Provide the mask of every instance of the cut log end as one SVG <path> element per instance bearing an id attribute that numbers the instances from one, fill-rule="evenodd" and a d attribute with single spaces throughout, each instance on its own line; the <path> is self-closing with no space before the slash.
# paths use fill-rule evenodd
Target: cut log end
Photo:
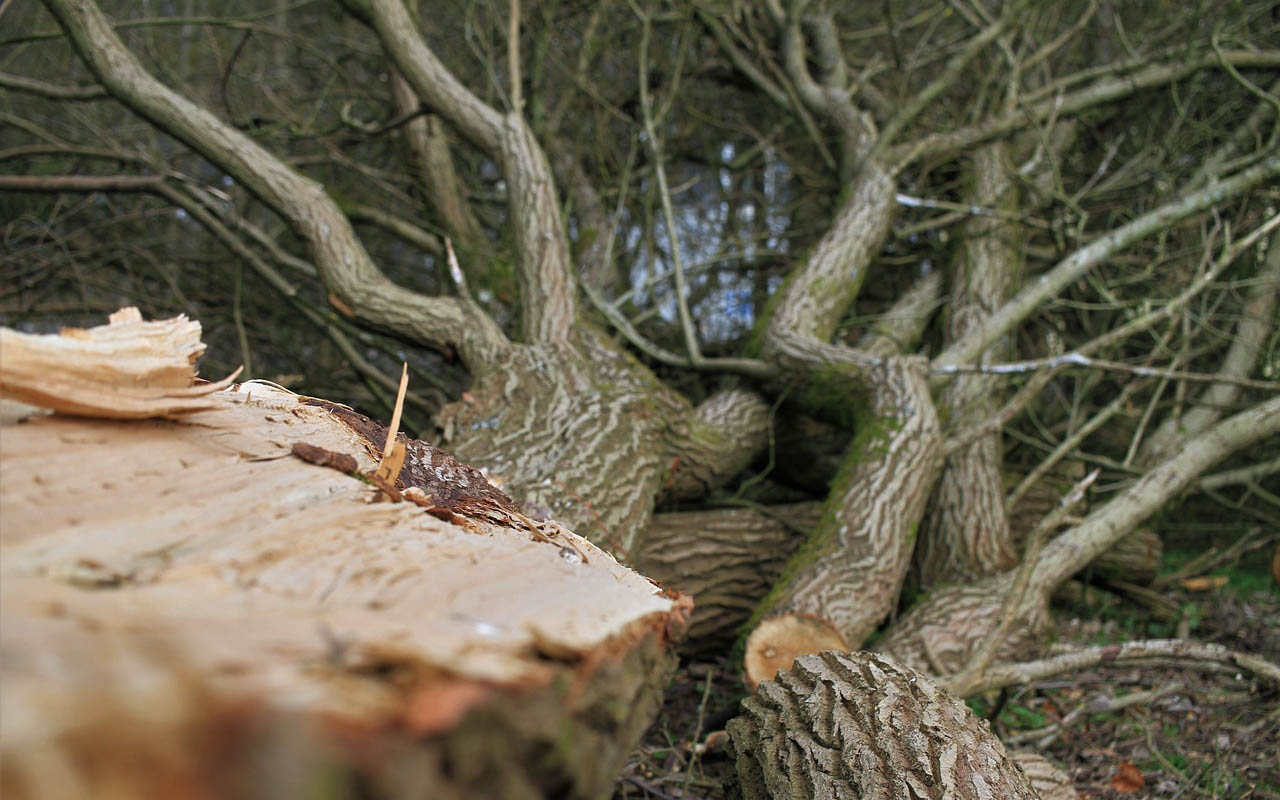
<path id="1" fill-rule="evenodd" d="M 757 625 L 747 640 L 744 662 L 747 683 L 753 689 L 763 682 L 772 679 L 782 670 L 790 669 L 798 657 L 830 650 L 846 652 L 850 649 L 843 636 L 830 623 L 815 617 L 791 613 L 769 617 Z"/>
<path id="2" fill-rule="evenodd" d="M 7 402 L 0 406 L 0 758 L 0 796 L 7 798 L 140 797 L 269 797 L 298 795 L 405 797 L 601 797 L 654 715 L 675 662 L 672 642 L 688 627 L 690 600 L 661 590 L 556 522 L 530 520 L 474 470 L 413 439 L 400 478 L 376 472 L 387 430 L 367 419 L 255 381 L 219 391 L 190 383 L 191 326 L 140 322 L 130 313 L 90 332 L 30 337 L 0 328 L 0 387 L 61 385 L 49 415 Z M 172 394 L 193 390 L 206 407 L 167 421 L 122 420 L 120 397 L 153 416 L 173 414 Z M 144 382 L 157 351 L 179 368 Z M 176 350 L 147 344 L 172 326 L 182 334 Z"/>

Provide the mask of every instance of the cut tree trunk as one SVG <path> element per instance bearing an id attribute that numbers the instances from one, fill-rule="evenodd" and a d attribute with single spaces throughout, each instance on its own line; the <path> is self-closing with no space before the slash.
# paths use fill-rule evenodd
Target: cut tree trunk
<path id="1" fill-rule="evenodd" d="M 743 713 L 728 724 L 738 780 L 730 795 L 745 800 L 801 800 L 805 798 L 856 798 L 860 800 L 897 800 L 901 798 L 1037 800 L 1036 791 L 986 723 L 974 716 L 963 702 L 918 673 L 875 654 L 826 652 L 801 658 L 743 702 Z"/>
<path id="2" fill-rule="evenodd" d="M 688 601 L 663 591 L 557 523 L 532 521 L 478 473 L 424 443 L 405 440 L 406 464 L 389 482 L 376 472 L 386 429 L 346 408 L 301 397 L 264 384 L 248 383 L 201 397 L 203 408 L 169 419 L 127 420 L 5 414 L 0 432 L 0 591 L 1 791 L 6 798 L 283 796 L 476 797 L 606 797 L 622 761 L 657 712 L 674 659 L 670 646 L 687 625 Z M 12 364 L 9 337 L 0 361 Z"/>
<path id="3" fill-rule="evenodd" d="M 754 686 L 789 666 L 798 656 L 830 649 L 855 650 L 895 607 L 910 561 L 916 527 L 941 464 L 940 428 L 920 361 L 895 357 L 874 368 L 872 406 L 847 451 L 844 465 L 823 508 L 822 518 L 806 542 L 784 569 L 784 577 L 757 610 L 756 624 L 746 642 L 745 664 L 749 683 Z"/>

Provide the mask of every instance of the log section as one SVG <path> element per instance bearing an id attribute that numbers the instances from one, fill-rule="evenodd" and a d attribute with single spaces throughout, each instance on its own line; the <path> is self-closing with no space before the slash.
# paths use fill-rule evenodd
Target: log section
<path id="1" fill-rule="evenodd" d="M 5 414 L 0 429 L 0 680 L 0 788 L 5 798 L 369 796 L 388 797 L 600 797 L 608 795 L 617 768 L 657 711 L 690 607 L 554 522 L 535 522 L 489 497 L 473 503 L 399 485 L 400 503 L 370 484 L 378 448 L 334 407 L 250 382 L 200 398 L 207 408 L 175 419 L 115 420 Z M 438 481 L 463 480 L 472 472 L 441 455 L 415 465 Z"/>

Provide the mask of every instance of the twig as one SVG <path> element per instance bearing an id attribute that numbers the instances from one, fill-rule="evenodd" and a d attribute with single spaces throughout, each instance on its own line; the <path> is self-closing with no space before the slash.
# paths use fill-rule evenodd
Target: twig
<path id="1" fill-rule="evenodd" d="M 1152 584 L 1153 590 L 1176 584 L 1187 577 L 1206 573 L 1235 562 L 1247 551 L 1266 545 L 1279 534 L 1266 535 L 1259 537 L 1263 530 L 1259 527 L 1252 527 L 1223 550 L 1211 547 L 1203 553 L 1174 571 L 1158 577 Z"/>
<path id="2" fill-rule="evenodd" d="M 1061 367 L 1048 369 L 1035 373 L 1019 391 L 1010 399 L 1006 405 L 985 421 L 948 439 L 943 448 L 944 457 L 949 457 L 957 451 L 984 437 L 1001 431 L 1007 423 L 1015 417 L 1062 371 Z"/>
<path id="3" fill-rule="evenodd" d="M 1129 397 L 1141 386 L 1143 382 L 1129 382 L 1117 397 L 1065 440 L 1049 455 L 1038 464 L 1005 498 L 1005 510 L 1011 510 L 1016 504 L 1043 476 L 1087 438 L 1091 433 L 1104 424 L 1125 407 Z"/>
<path id="4" fill-rule="evenodd" d="M 973 373 L 999 375 L 1017 374 L 1064 366 L 1088 367 L 1121 372 L 1148 377 L 1157 377 L 1205 383 L 1228 383 L 1246 388 L 1274 391 L 1280 391 L 1280 381 L 1266 381 L 1225 377 L 1219 374 L 1198 373 L 1127 364 L 1109 360 L 1092 358 L 1076 351 L 1058 356 L 999 364 L 977 365 L 942 365 L 931 368 L 930 373 L 938 375 L 949 375 Z"/>
<path id="5" fill-rule="evenodd" d="M 687 300 L 687 289 L 677 228 L 665 169 L 663 151 L 654 120 L 652 99 L 648 89 L 649 77 L 648 50 L 652 32 L 651 17 L 647 12 L 642 14 L 637 10 L 642 19 L 642 34 L 639 46 L 639 87 L 643 120 L 647 141 L 654 158 L 654 170 L 669 241 L 676 293 L 677 312 L 690 364 L 697 364 L 702 358 Z"/>
<path id="6" fill-rule="evenodd" d="M 1203 668 L 1207 665 L 1228 670 L 1237 669 L 1246 671 L 1275 688 L 1280 688 L 1280 667 L 1262 657 L 1213 644 L 1174 639 L 1138 641 L 1087 648 L 1034 661 L 990 667 L 980 682 L 969 688 L 973 694 L 1107 664 L 1115 665 L 1158 662 Z"/>
<path id="7" fill-rule="evenodd" d="M 1064 496 L 1056 509 L 1041 519 L 1028 535 L 1021 564 L 1006 596 L 999 621 L 960 672 L 944 681 L 945 685 L 958 695 L 964 697 L 976 692 L 975 686 L 979 684 L 984 673 L 1018 617 L 1023 598 L 1029 585 L 1035 564 L 1049 532 L 1055 529 L 1081 499 L 1100 474 L 1100 470 L 1095 470 L 1080 481 Z"/>
<path id="8" fill-rule="evenodd" d="M 523 106 L 519 52 L 520 24 L 520 5 L 519 0 L 509 0 L 510 4 L 508 27 L 508 63 L 510 86 L 511 114 L 521 115 Z"/>
<path id="9" fill-rule="evenodd" d="M 253 377 L 252 361 L 246 328 L 244 322 L 242 307 L 243 281 L 244 266 L 242 261 L 237 263 L 235 275 L 232 310 L 233 314 L 233 321 L 241 351 L 244 378 L 248 379 Z"/>
<path id="10" fill-rule="evenodd" d="M 700 371 L 735 373 L 763 379 L 775 377 L 778 372 L 774 366 L 762 360 L 743 358 L 703 358 L 697 363 L 669 351 L 650 341 L 637 331 L 627 318 L 583 280 L 579 284 L 590 301 L 631 344 L 655 360 L 668 365 Z"/>
<path id="11" fill-rule="evenodd" d="M 1005 738 L 1006 746 L 1014 747 L 1033 742 L 1036 749 L 1042 750 L 1048 747 L 1058 736 L 1069 728 L 1083 716 L 1118 711 L 1137 706 L 1145 705 L 1182 689 L 1182 683 L 1175 681 L 1157 689 L 1132 693 L 1121 697 L 1096 697 L 1077 707 L 1057 722 L 1041 728 L 1020 732 Z"/>

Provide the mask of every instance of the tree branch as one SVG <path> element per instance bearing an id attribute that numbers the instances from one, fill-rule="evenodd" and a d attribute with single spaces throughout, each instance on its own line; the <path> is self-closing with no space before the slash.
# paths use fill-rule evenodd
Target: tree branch
<path id="1" fill-rule="evenodd" d="M 522 332 L 528 343 L 567 346 L 576 317 L 576 300 L 569 249 L 559 203 L 547 157 L 518 111 L 501 114 L 483 102 L 458 81 L 424 42 L 401 0 L 343 0 L 345 6 L 373 27 L 386 52 L 418 95 L 448 118 L 474 142 L 500 158 L 508 184 L 511 223 L 514 229 L 521 291 Z"/>
<path id="2" fill-rule="evenodd" d="M 1120 77 L 1100 78 L 1094 85 L 1057 98 L 1049 97 L 1000 117 L 945 133 L 930 134 L 915 142 L 904 144 L 892 149 L 887 160 L 901 168 L 920 159 L 957 152 L 976 143 L 1014 131 L 1056 116 L 1072 115 L 1094 106 L 1116 101 L 1142 90 L 1171 83 L 1202 69 L 1220 67 L 1225 62 L 1237 67 L 1255 67 L 1272 68 L 1280 66 L 1280 51 L 1223 51 L 1221 58 L 1215 53 L 1165 64 L 1154 64 Z M 1128 64 L 1121 64 L 1107 70 L 1114 73 L 1133 68 Z"/>
<path id="3" fill-rule="evenodd" d="M 102 99 L 111 97 L 102 85 L 93 85 L 65 87 L 7 73 L 0 73 L 0 87 L 34 94 L 55 100 L 64 101 L 68 100 L 79 101 Z"/>
<path id="4" fill-rule="evenodd" d="M 935 372 L 943 372 L 973 363 L 986 347 L 1009 332 L 1040 306 L 1102 261 L 1142 238 L 1164 229 L 1185 218 L 1251 189 L 1261 183 L 1280 174 L 1280 156 L 1272 155 L 1258 164 L 1216 184 L 1182 196 L 1106 234 L 1076 251 L 1028 285 L 1008 302 L 937 356 L 932 365 Z"/>
<path id="5" fill-rule="evenodd" d="M 92 0 L 46 0 L 46 6 L 67 32 L 75 48 L 101 83 L 122 103 L 218 165 L 273 209 L 284 215 L 307 244 L 327 285 L 366 321 L 392 329 L 431 345 L 458 350 L 472 367 L 484 366 L 507 343 L 504 335 L 488 317 L 476 317 L 451 298 L 428 298 L 394 285 L 379 271 L 355 236 L 350 224 L 320 184 L 294 171 L 251 139 L 202 108 L 158 82 L 127 49 Z"/>
<path id="6" fill-rule="evenodd" d="M 1175 639 L 1138 641 L 1089 648 L 1031 662 L 997 665 L 989 669 L 981 681 L 971 687 L 970 694 L 977 694 L 1009 686 L 1024 684 L 1069 672 L 1105 665 L 1131 665 L 1151 661 L 1175 661 L 1192 665 L 1209 664 L 1248 671 L 1274 688 L 1280 688 L 1280 666 L 1258 656 L 1229 649 L 1217 644 L 1199 643 Z"/>
<path id="7" fill-rule="evenodd" d="M 1127 490 L 1091 514 L 1082 522 L 1047 545 L 1038 562 L 1032 578 L 1032 585 L 1045 596 L 1064 580 L 1085 566 L 1153 513 L 1195 482 L 1205 470 L 1232 453 L 1280 432 L 1280 395 L 1220 422 L 1187 442 L 1179 452 L 1148 471 Z"/>

